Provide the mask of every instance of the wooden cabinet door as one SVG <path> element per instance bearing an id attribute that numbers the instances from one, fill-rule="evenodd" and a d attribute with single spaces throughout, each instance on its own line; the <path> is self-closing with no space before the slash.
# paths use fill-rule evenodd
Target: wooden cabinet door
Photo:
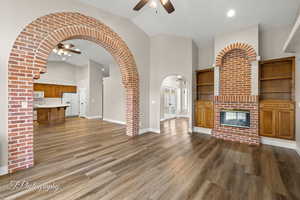
<path id="1" fill-rule="evenodd" d="M 44 87 L 44 97 L 47 98 L 55 98 L 56 97 L 55 92 L 55 88 L 51 85 L 50 84 L 48 85 L 45 84 Z"/>
<path id="2" fill-rule="evenodd" d="M 279 110 L 277 113 L 277 136 L 278 138 L 287 139 L 294 139 L 294 123 L 295 115 L 294 111 L 286 110 Z"/>
<path id="3" fill-rule="evenodd" d="M 199 127 L 203 127 L 204 125 L 204 110 L 202 105 L 198 102 L 197 101 L 196 110 L 196 126 Z"/>
<path id="4" fill-rule="evenodd" d="M 274 137 L 276 136 L 276 111 L 271 109 L 261 109 L 260 114 L 260 134 L 261 136 Z"/>
<path id="5" fill-rule="evenodd" d="M 197 127 L 208 128 L 213 128 L 214 115 L 213 110 L 213 103 L 209 101 L 197 101 L 196 106 L 196 125 Z"/>
<path id="6" fill-rule="evenodd" d="M 207 128 L 213 128 L 214 120 L 214 115 L 213 106 L 211 105 L 209 105 L 205 107 L 204 112 L 205 117 L 204 118 L 204 125 L 205 123 L 204 127 Z"/>

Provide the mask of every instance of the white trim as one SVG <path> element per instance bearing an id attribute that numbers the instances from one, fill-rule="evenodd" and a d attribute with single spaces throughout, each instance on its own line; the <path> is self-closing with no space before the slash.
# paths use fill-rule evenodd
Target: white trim
<path id="1" fill-rule="evenodd" d="M 300 147 L 296 147 L 296 149 L 295 149 L 299 156 L 300 156 Z"/>
<path id="2" fill-rule="evenodd" d="M 202 133 L 210 135 L 212 134 L 212 129 L 205 128 L 199 127 L 193 127 L 193 131 L 198 133 Z"/>
<path id="3" fill-rule="evenodd" d="M 160 129 L 150 128 L 146 129 L 149 131 L 147 132 L 151 132 L 155 133 L 160 134 Z"/>
<path id="4" fill-rule="evenodd" d="M 140 135 L 151 132 L 154 133 L 160 134 L 160 130 L 159 129 L 145 128 L 144 129 L 140 129 L 139 131 L 139 135 Z"/>
<path id="5" fill-rule="evenodd" d="M 192 127 L 191 129 L 190 127 L 188 130 L 189 133 L 192 133 L 193 131 Z"/>
<path id="6" fill-rule="evenodd" d="M 160 120 L 162 122 L 168 120 L 176 119 L 176 116 L 173 116 L 175 117 L 164 118 Z"/>
<path id="7" fill-rule="evenodd" d="M 275 146 L 280 147 L 292 149 L 297 150 L 296 142 L 294 141 L 280 139 L 264 137 L 261 137 L 261 143 L 263 144 Z"/>
<path id="8" fill-rule="evenodd" d="M 8 174 L 8 166 L 3 166 L 1 167 L 0 168 L 0 176 Z"/>
<path id="9" fill-rule="evenodd" d="M 102 119 L 102 116 L 86 116 L 87 119 Z"/>
<path id="10" fill-rule="evenodd" d="M 116 120 L 104 118 L 103 121 L 105 121 L 118 124 L 125 125 L 126 125 L 126 122 Z"/>
<path id="11" fill-rule="evenodd" d="M 293 27 L 292 30 L 289 35 L 288 38 L 285 43 L 283 48 L 283 52 L 287 52 L 288 50 L 288 48 L 294 37 L 300 26 L 300 15 L 299 15 L 296 21 L 296 22 Z"/>
<path id="12" fill-rule="evenodd" d="M 191 116 L 187 115 L 178 115 L 175 117 L 180 118 L 189 118 Z"/>
<path id="13" fill-rule="evenodd" d="M 187 115 L 177 115 L 167 118 L 160 119 L 161 123 L 163 121 L 179 118 L 191 118 Z"/>
<path id="14" fill-rule="evenodd" d="M 151 131 L 150 130 L 149 128 L 144 128 L 146 129 L 139 129 L 139 135 L 142 135 Z"/>

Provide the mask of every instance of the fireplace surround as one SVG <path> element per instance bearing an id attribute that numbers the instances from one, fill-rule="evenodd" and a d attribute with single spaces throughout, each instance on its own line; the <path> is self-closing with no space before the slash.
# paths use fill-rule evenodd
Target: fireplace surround
<path id="1" fill-rule="evenodd" d="M 218 86 L 215 90 L 214 103 L 214 127 L 212 131 L 213 136 L 220 139 L 228 140 L 243 143 L 257 145 L 260 143 L 259 136 L 259 98 L 253 86 L 258 87 L 258 81 L 254 80 L 252 74 L 258 74 L 258 65 L 256 52 L 250 45 L 242 43 L 236 43 L 228 46 L 222 50 L 217 57 L 215 71 L 215 80 Z M 226 121 L 226 110 L 229 114 Z M 231 118 L 235 118 L 235 120 L 228 120 Z"/>

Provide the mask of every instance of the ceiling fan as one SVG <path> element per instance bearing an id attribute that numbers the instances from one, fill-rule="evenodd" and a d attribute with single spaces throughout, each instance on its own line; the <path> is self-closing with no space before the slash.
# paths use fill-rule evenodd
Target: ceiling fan
<path id="1" fill-rule="evenodd" d="M 66 44 L 60 43 L 55 47 L 57 48 L 53 49 L 53 52 L 61 56 L 62 56 L 66 55 L 71 56 L 71 53 L 77 54 L 81 54 L 81 52 L 78 48 L 74 49 L 75 45 L 71 44 Z"/>
<path id="2" fill-rule="evenodd" d="M 169 14 L 175 11 L 175 9 L 173 5 L 170 0 L 160 0 L 161 5 L 162 5 Z M 146 5 L 150 0 L 140 0 L 138 4 L 133 8 L 133 10 L 138 11 Z M 156 8 L 157 4 L 155 0 L 151 0 L 150 5 L 150 7 Z"/>

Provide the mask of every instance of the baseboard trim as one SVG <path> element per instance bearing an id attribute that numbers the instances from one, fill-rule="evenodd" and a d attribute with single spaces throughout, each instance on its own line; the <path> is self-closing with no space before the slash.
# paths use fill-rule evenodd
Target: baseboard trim
<path id="1" fill-rule="evenodd" d="M 161 122 L 168 120 L 176 119 L 177 118 L 189 118 L 189 116 L 185 115 L 175 115 L 177 116 L 166 118 L 160 119 Z"/>
<path id="2" fill-rule="evenodd" d="M 8 174 L 8 166 L 3 166 L 1 167 L 0 168 L 0 176 Z"/>
<path id="3" fill-rule="evenodd" d="M 205 128 L 199 127 L 193 127 L 193 132 L 202 133 L 210 135 L 212 134 L 212 129 Z"/>
<path id="4" fill-rule="evenodd" d="M 275 146 L 280 147 L 286 148 L 293 149 L 297 151 L 297 149 L 296 142 L 294 141 L 280 139 L 264 137 L 261 137 L 261 143 L 263 144 Z"/>
<path id="5" fill-rule="evenodd" d="M 87 119 L 102 119 L 102 116 L 86 116 Z"/>
<path id="6" fill-rule="evenodd" d="M 295 149 L 299 156 L 300 158 L 300 147 L 298 147 Z"/>
<path id="7" fill-rule="evenodd" d="M 118 124 L 125 125 L 126 125 L 126 122 L 116 120 L 105 118 L 102 120 L 105 121 Z"/>

